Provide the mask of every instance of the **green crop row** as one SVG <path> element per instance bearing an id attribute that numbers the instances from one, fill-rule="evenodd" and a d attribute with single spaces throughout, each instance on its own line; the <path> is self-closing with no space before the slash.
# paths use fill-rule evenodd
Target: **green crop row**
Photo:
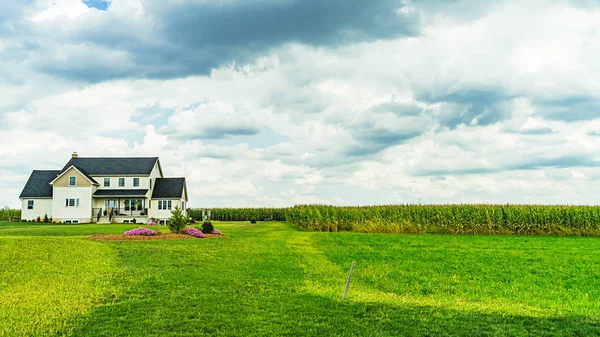
<path id="1" fill-rule="evenodd" d="M 418 233 L 485 234 L 518 234 L 600 235 L 600 206 L 558 206 L 536 205 L 403 205 L 354 207 L 338 207 L 323 205 L 302 205 L 286 210 L 287 220 L 305 229 L 315 231 L 345 231 L 391 233 Z"/>
<path id="2" fill-rule="evenodd" d="M 210 220 L 225 221 L 248 221 L 252 220 L 261 221 L 286 221 L 286 208 L 212 208 Z M 188 209 L 188 215 L 198 222 L 202 220 L 202 209 Z"/>
<path id="3" fill-rule="evenodd" d="M 468 205 L 405 205 L 342 207 L 323 205 L 301 205 L 290 208 L 219 208 L 211 210 L 211 219 L 223 221 L 287 221 L 302 228 L 313 231 L 344 231 L 390 233 L 508 234 L 534 235 L 539 234 L 580 235 L 600 235 L 600 206 L 514 205 Z M 195 220 L 201 220 L 203 212 L 199 209 L 193 209 L 188 212 Z"/>

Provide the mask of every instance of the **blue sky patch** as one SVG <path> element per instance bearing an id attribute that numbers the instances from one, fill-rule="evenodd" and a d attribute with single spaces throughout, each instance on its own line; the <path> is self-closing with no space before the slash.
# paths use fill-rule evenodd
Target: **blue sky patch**
<path id="1" fill-rule="evenodd" d="M 90 8 L 94 8 L 100 10 L 107 10 L 110 4 L 108 0 L 83 0 L 83 3 L 89 7 Z"/>

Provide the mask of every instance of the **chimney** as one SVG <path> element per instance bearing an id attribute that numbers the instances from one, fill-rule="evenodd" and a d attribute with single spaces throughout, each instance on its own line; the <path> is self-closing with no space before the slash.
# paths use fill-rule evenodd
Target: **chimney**
<path id="1" fill-rule="evenodd" d="M 77 152 L 73 152 L 72 154 L 72 158 L 78 158 L 78 153 Z"/>

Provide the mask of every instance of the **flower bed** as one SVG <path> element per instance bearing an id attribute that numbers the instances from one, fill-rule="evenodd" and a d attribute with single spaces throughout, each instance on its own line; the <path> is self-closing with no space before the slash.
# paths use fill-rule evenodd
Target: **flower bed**
<path id="1" fill-rule="evenodd" d="M 218 229 L 214 229 L 212 232 L 212 234 L 221 235 L 223 235 Z"/>
<path id="2" fill-rule="evenodd" d="M 139 228 L 133 229 L 125 232 L 124 235 L 134 235 L 149 236 L 158 234 L 155 231 L 151 229 L 141 227 Z"/>
<path id="3" fill-rule="evenodd" d="M 198 238 L 203 238 L 205 237 L 202 231 L 199 230 L 194 228 L 185 228 L 184 231 L 184 233 Z"/>

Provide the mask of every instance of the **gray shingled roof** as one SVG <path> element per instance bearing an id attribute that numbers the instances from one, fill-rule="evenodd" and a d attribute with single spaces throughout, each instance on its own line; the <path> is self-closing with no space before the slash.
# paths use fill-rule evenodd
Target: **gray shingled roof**
<path id="1" fill-rule="evenodd" d="M 152 197 L 153 199 L 164 198 L 173 198 L 180 199 L 182 196 L 185 183 L 185 178 L 158 178 L 155 180 L 154 187 Z"/>
<path id="2" fill-rule="evenodd" d="M 52 185 L 48 184 L 57 177 L 62 171 L 56 170 L 34 170 L 30 176 L 19 198 L 51 198 L 53 194 Z"/>
<path id="3" fill-rule="evenodd" d="M 64 166 L 62 171 L 64 171 L 71 166 L 75 166 L 87 175 L 137 175 L 135 174 L 149 175 L 152 171 L 159 157 L 80 157 L 78 158 L 73 158 Z"/>
<path id="4" fill-rule="evenodd" d="M 101 189 L 96 191 L 93 195 L 95 197 L 106 197 L 111 196 L 118 197 L 116 196 L 125 197 L 132 197 L 137 196 L 142 197 L 146 195 L 148 189 Z"/>

